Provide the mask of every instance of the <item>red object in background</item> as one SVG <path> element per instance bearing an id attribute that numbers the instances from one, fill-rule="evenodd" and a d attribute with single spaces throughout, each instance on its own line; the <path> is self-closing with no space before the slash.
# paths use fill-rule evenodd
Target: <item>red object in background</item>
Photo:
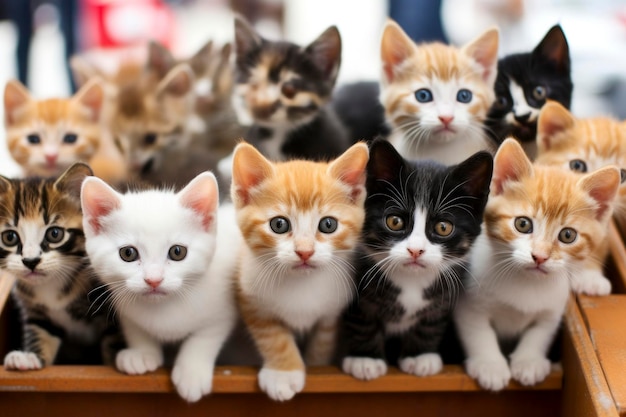
<path id="1" fill-rule="evenodd" d="M 149 40 L 156 40 L 170 48 L 174 42 L 175 22 L 174 15 L 170 7 L 163 0 L 81 0 L 80 5 L 81 48 L 115 48 L 126 47 L 144 43 Z"/>

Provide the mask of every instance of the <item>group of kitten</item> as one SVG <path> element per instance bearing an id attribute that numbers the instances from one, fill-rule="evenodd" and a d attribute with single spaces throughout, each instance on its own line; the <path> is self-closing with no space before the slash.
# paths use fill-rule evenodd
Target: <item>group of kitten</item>
<path id="1" fill-rule="evenodd" d="M 386 23 L 381 40 L 382 78 L 380 82 L 361 82 L 334 88 L 341 61 L 341 37 L 333 26 L 306 47 L 262 38 L 242 17 L 235 17 L 234 53 L 229 43 L 215 53 L 210 42 L 190 59 L 177 60 L 164 47 L 150 43 L 148 64 L 123 63 L 114 75 L 103 73 L 78 56 L 72 62 L 81 89 L 70 99 L 34 100 L 17 80 L 7 83 L 4 98 L 9 153 L 24 167 L 25 178 L 0 178 L 0 267 L 17 278 L 13 293 L 23 321 L 23 347 L 5 355 L 5 369 L 30 370 L 56 363 L 110 363 L 126 374 L 142 374 L 168 364 L 167 348 L 174 346 L 171 380 L 183 399 L 192 402 L 211 392 L 214 367 L 220 354 L 229 354 L 231 336 L 245 328 L 245 340 L 260 357 L 259 385 L 273 400 L 288 400 L 305 387 L 305 366 L 335 364 L 358 379 L 368 380 L 385 375 L 389 363 L 412 375 L 427 376 L 442 371 L 442 338 L 452 325 L 465 353 L 465 369 L 485 390 L 502 390 L 512 378 L 527 386 L 541 382 L 551 370 L 547 352 L 558 330 L 570 292 L 607 295 L 612 285 L 603 274 L 609 219 L 623 215 L 626 144 L 626 126 L 611 118 L 577 119 L 568 111 L 572 92 L 568 45 L 560 26 L 554 26 L 532 52 L 498 58 L 498 31 L 493 28 L 463 47 L 432 43 L 415 44 L 393 20 Z"/>

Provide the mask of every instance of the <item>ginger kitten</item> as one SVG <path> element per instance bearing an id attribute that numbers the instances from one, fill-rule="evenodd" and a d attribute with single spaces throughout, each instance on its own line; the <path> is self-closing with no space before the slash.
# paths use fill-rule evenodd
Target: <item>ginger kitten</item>
<path id="1" fill-rule="evenodd" d="M 341 312 L 353 298 L 352 268 L 350 261 L 361 231 L 364 216 L 365 170 L 368 159 L 368 149 L 364 143 L 355 144 L 331 163 L 300 160 L 272 163 L 251 145 L 243 143 L 235 147 L 231 196 L 237 210 L 237 220 L 245 242 L 242 249 L 237 290 L 241 314 L 263 359 L 263 366 L 259 373 L 259 386 L 274 400 L 288 400 L 303 389 L 305 381 L 305 365 L 328 365 L 335 352 L 337 326 Z M 303 358 L 298 347 L 298 340 L 305 337 L 306 347 Z"/>

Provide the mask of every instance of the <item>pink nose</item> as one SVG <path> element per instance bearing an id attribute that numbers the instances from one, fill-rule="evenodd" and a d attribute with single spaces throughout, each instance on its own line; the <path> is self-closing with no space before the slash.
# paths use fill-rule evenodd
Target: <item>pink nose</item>
<path id="1" fill-rule="evenodd" d="M 418 249 L 413 249 L 407 248 L 407 250 L 409 253 L 413 258 L 417 258 L 423 254 L 424 252 L 424 250 Z"/>
<path id="2" fill-rule="evenodd" d="M 58 155 L 56 154 L 47 154 L 46 153 L 45 158 L 47 162 L 47 163 L 51 165 L 55 163 L 58 157 Z"/>
<path id="3" fill-rule="evenodd" d="M 310 259 L 314 253 L 314 251 L 310 250 L 296 250 L 295 252 L 299 257 L 302 261 L 306 261 Z"/>
<path id="4" fill-rule="evenodd" d="M 454 117 L 452 116 L 438 116 L 439 120 L 446 126 L 450 124 L 453 121 Z"/>
<path id="5" fill-rule="evenodd" d="M 540 256 L 533 254 L 532 253 L 532 258 L 538 266 L 544 263 L 548 260 L 548 257 L 544 256 Z"/>
<path id="6" fill-rule="evenodd" d="M 144 280 L 151 288 L 155 289 L 159 287 L 163 280 L 163 278 L 145 278 Z"/>

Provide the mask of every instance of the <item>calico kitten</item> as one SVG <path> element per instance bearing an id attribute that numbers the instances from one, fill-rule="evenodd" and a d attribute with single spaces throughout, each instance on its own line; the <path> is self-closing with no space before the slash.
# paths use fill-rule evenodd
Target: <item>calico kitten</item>
<path id="1" fill-rule="evenodd" d="M 8 353 L 4 359 L 4 368 L 15 370 L 34 370 L 56 363 L 94 364 L 108 359 L 104 335 L 113 335 L 115 326 L 107 321 L 107 308 L 93 309 L 88 296 L 98 285 L 85 254 L 80 201 L 80 186 L 83 179 L 92 174 L 91 168 L 81 163 L 75 163 L 58 178 L 43 178 L 11 179 L 0 176 L 0 268 L 18 278 L 12 294 L 20 310 L 23 327 L 23 338 L 22 349 Z"/>
<path id="2" fill-rule="evenodd" d="M 124 160 L 119 150 L 114 144 L 108 129 L 102 124 L 105 102 L 104 86 L 102 80 L 94 79 L 81 87 L 73 97 L 65 99 L 59 98 L 35 100 L 18 80 L 11 80 L 6 84 L 4 94 L 6 139 L 10 154 L 21 167 L 26 176 L 58 176 L 72 164 L 79 161 L 89 163 L 94 170 L 96 175 L 108 181 L 113 181 L 124 176 L 125 167 Z"/>
<path id="3" fill-rule="evenodd" d="M 235 148 L 231 194 L 237 210 L 237 220 L 245 241 L 241 254 L 237 293 L 241 314 L 263 359 L 263 365 L 259 373 L 259 386 L 274 400 L 288 400 L 303 389 L 305 381 L 305 365 L 329 364 L 335 351 L 337 325 L 342 310 L 353 297 L 350 260 L 363 223 L 365 191 L 365 169 L 369 152 L 365 143 L 356 144 L 330 163 L 301 160 L 272 163 L 250 144 L 242 143 Z M 306 336 L 306 347 L 303 359 L 297 345 L 296 336 Z"/>
<path id="4" fill-rule="evenodd" d="M 116 365 L 120 371 L 129 374 L 142 374 L 154 370 L 164 363 L 162 346 L 167 343 L 181 343 L 170 376 L 181 397 L 192 403 L 211 391 L 215 359 L 232 329 L 237 317 L 231 280 L 237 266 L 233 250 L 241 245 L 241 236 L 237 228 L 232 205 L 218 207 L 217 183 L 213 174 L 206 172 L 200 174 L 178 193 L 166 190 L 130 191 L 122 195 L 97 178 L 89 178 L 83 182 L 81 199 L 87 252 L 99 277 L 106 285 L 119 318 L 128 347 L 117 354 Z"/>
<path id="5" fill-rule="evenodd" d="M 498 73 L 495 85 L 496 98 L 488 113 L 486 126 L 495 141 L 499 143 L 511 136 L 520 141 L 531 160 L 535 158 L 537 151 L 536 146 L 537 120 L 540 110 L 547 100 L 556 100 L 569 109 L 571 102 L 573 85 L 570 74 L 571 70 L 569 49 L 566 38 L 560 25 L 554 25 L 532 52 L 508 55 L 498 61 Z"/>
<path id="6" fill-rule="evenodd" d="M 626 218 L 626 161 L 626 123 L 607 117 L 577 119 L 562 105 L 554 101 L 548 101 L 541 110 L 537 124 L 537 142 L 538 154 L 535 162 L 548 165 L 554 165 L 573 172 L 584 173 L 591 172 L 608 165 L 615 165 L 621 169 L 621 184 L 614 206 L 614 217 L 619 224 L 625 224 Z M 585 269 L 572 277 L 571 282 L 573 291 L 592 295 L 605 295 L 611 293 L 611 283 L 603 274 L 603 266 L 609 252 L 609 242 L 606 238 L 596 246 L 593 255 L 589 257 Z"/>
<path id="7" fill-rule="evenodd" d="M 410 159 L 432 159 L 448 165 L 461 162 L 476 152 L 482 150 L 493 150 L 493 144 L 484 131 L 484 124 L 487 112 L 494 99 L 493 86 L 495 82 L 499 36 L 497 29 L 490 29 L 473 41 L 460 48 L 435 42 L 415 44 L 396 22 L 389 20 L 384 27 L 381 44 L 382 74 L 380 99 L 385 109 L 386 117 L 392 128 L 390 140 L 403 157 Z"/>
<path id="8" fill-rule="evenodd" d="M 465 364 L 468 374 L 486 389 L 496 391 L 503 389 L 511 377 L 525 386 L 542 382 L 550 371 L 550 362 L 546 355 L 557 331 L 570 293 L 568 280 L 580 272 L 594 248 L 603 240 L 620 179 L 619 170 L 615 167 L 606 167 L 581 177 L 559 168 L 531 164 L 520 144 L 515 139 L 508 139 L 503 142 L 494 159 L 494 170 L 489 199 L 485 209 L 484 232 L 479 237 L 471 252 L 471 280 L 454 313 L 455 324 L 467 358 Z M 508 362 L 502 351 L 499 342 L 516 343 Z"/>
<path id="9" fill-rule="evenodd" d="M 345 336 L 348 346 L 347 356 L 343 360 L 343 370 L 357 378 L 367 380 L 383 376 L 387 370 L 387 361 L 396 362 L 402 371 L 420 376 L 435 374 L 441 370 L 443 365 L 438 350 L 461 287 L 469 249 L 479 233 L 492 171 L 492 156 L 487 152 L 479 152 L 457 165 L 448 167 L 433 161 L 410 162 L 402 158 L 388 141 L 375 141 L 371 147 L 367 173 L 367 199 L 365 204 L 366 214 L 361 246 L 355 259 L 358 296 L 344 315 Z"/>
<path id="10" fill-rule="evenodd" d="M 349 142 L 347 132 L 328 103 L 331 97 L 341 63 L 341 40 L 337 27 L 330 27 L 308 46 L 302 47 L 286 41 L 273 41 L 262 38 L 242 17 L 235 17 L 235 84 L 233 98 L 234 107 L 241 123 L 251 127 L 244 138 L 269 158 L 276 161 L 294 158 L 325 160 L 336 157 L 348 148 Z"/>

